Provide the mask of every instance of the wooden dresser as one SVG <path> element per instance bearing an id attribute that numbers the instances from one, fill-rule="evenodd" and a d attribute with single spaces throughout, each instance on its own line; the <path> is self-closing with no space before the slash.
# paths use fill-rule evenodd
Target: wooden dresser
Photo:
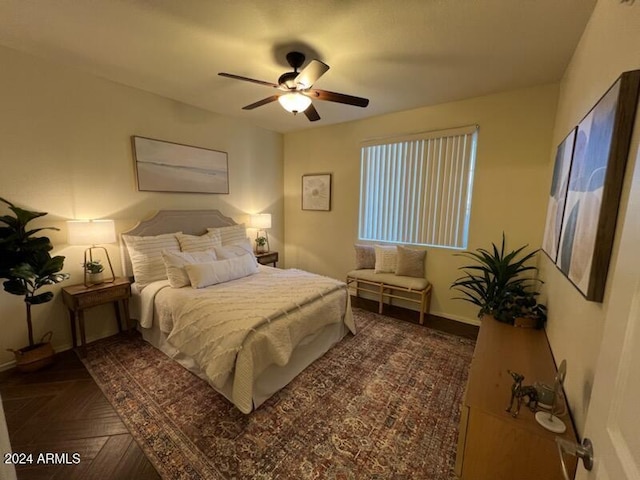
<path id="1" fill-rule="evenodd" d="M 513 380 L 507 371 L 508 369 L 525 375 L 524 386 L 539 382 L 553 385 L 556 369 L 549 345 L 544 330 L 520 328 L 501 323 L 490 317 L 484 317 L 477 340 L 462 408 L 456 465 L 456 473 L 463 480 L 564 480 L 555 439 L 556 434 L 546 430 L 536 422 L 534 415 L 523 402 L 518 418 L 514 418 L 505 410 L 509 403 Z M 559 416 L 567 426 L 567 431 L 560 436 L 576 443 L 576 435 L 569 413 Z M 577 462 L 576 457 L 564 457 L 570 477 L 574 478 Z M 571 365 L 568 365 L 567 375 L 571 375 Z M 569 411 L 564 404 L 564 412 Z"/>

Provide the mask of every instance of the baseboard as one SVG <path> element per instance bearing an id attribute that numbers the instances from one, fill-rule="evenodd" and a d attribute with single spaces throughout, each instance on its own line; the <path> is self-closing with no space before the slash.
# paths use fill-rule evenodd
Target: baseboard
<path id="1" fill-rule="evenodd" d="M 16 363 L 15 360 L 12 360 L 12 361 L 2 364 L 0 364 L 0 372 L 8 370 L 14 367 L 15 367 Z"/>
<path id="2" fill-rule="evenodd" d="M 430 311 L 429 314 L 447 319 L 449 320 L 456 321 L 467 324 L 477 326 L 481 326 L 481 322 L 478 318 L 472 319 L 470 318 L 453 315 L 447 313 Z"/>

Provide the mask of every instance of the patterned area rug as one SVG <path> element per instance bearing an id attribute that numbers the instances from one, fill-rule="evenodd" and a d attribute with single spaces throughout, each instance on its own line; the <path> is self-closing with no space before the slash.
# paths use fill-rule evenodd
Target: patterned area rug
<path id="1" fill-rule="evenodd" d="M 349 335 L 252 414 L 244 415 L 201 380 L 146 343 L 137 335 L 121 335 L 90 344 L 84 363 L 162 477 L 172 479 L 452 479 L 461 402 L 474 345 L 473 341 L 354 308 L 358 332 L 356 336 Z"/>

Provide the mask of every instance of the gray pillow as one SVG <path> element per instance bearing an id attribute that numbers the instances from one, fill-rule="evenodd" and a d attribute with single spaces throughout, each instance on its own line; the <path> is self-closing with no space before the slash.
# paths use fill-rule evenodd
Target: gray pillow
<path id="1" fill-rule="evenodd" d="M 367 245 L 355 244 L 354 246 L 356 254 L 356 269 L 373 269 L 375 266 L 375 251 L 373 246 Z"/>
<path id="2" fill-rule="evenodd" d="M 425 278 L 425 264 L 426 250 L 411 249 L 403 246 L 397 246 L 397 265 L 395 273 L 397 275 L 407 276 L 419 278 Z"/>

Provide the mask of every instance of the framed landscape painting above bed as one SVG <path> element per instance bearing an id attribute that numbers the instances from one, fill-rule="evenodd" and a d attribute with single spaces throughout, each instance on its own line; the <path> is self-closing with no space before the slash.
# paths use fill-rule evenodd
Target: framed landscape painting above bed
<path id="1" fill-rule="evenodd" d="M 132 136 L 132 140 L 135 162 L 138 191 L 146 191 L 187 193 L 207 193 L 228 194 L 229 190 L 227 153 L 219 151 L 136 136 Z"/>

